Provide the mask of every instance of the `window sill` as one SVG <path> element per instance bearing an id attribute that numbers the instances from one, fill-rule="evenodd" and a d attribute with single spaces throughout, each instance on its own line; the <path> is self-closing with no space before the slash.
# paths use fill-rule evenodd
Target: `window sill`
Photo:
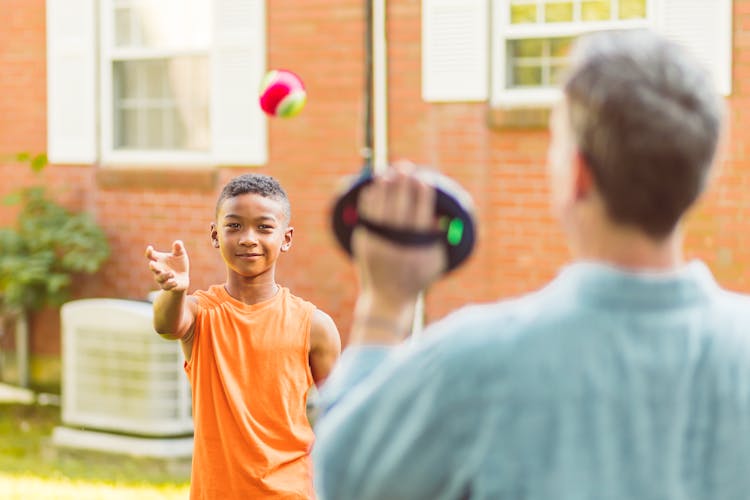
<path id="1" fill-rule="evenodd" d="M 504 89 L 497 91 L 491 98 L 488 116 L 488 120 L 490 128 L 507 129 L 530 129 L 547 128 L 549 120 L 550 112 L 554 104 L 560 99 L 562 94 L 558 88 L 541 88 L 539 89 Z"/>
<path id="2" fill-rule="evenodd" d="M 97 168 L 96 179 L 98 187 L 105 189 L 143 190 L 148 189 L 210 192 L 214 191 L 218 183 L 218 170 L 214 167 L 172 167 L 166 168 L 116 165 Z"/>
<path id="3" fill-rule="evenodd" d="M 488 114 L 488 124 L 490 128 L 497 129 L 546 129 L 548 126 L 551 108 L 547 107 L 540 107 L 510 108 L 504 108 L 490 107 Z"/>

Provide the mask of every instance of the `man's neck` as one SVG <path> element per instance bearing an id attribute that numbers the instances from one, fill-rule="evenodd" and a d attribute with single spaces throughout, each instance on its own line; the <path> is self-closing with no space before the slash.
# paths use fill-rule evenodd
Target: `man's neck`
<path id="1" fill-rule="evenodd" d="M 668 271 L 681 267 L 684 262 L 682 247 L 683 240 L 681 231 L 679 227 L 667 236 L 657 241 L 636 228 L 614 225 L 606 221 L 589 219 L 571 240 L 571 246 L 574 259 L 605 262 L 621 268 L 636 271 Z"/>

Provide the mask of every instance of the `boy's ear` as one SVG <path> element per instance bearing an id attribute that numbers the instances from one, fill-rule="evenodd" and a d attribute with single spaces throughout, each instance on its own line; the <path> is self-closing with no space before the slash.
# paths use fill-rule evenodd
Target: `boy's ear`
<path id="1" fill-rule="evenodd" d="M 219 248 L 218 233 L 217 227 L 216 223 L 212 222 L 210 225 L 210 238 L 212 243 L 212 247 Z"/>
<path id="2" fill-rule="evenodd" d="M 291 247 L 294 228 L 292 227 L 288 227 L 285 232 L 284 235 L 284 240 L 281 246 L 281 252 L 285 252 L 289 251 Z"/>

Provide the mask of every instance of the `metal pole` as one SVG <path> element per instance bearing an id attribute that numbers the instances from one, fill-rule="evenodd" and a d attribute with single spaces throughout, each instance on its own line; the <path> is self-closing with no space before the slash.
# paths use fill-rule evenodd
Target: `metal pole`
<path id="1" fill-rule="evenodd" d="M 373 38 L 372 13 L 373 7 L 372 0 L 365 0 L 365 10 L 364 14 L 365 24 L 364 49 L 365 60 L 364 63 L 364 142 L 361 153 L 363 158 L 363 169 L 372 173 L 373 163 L 373 74 L 373 51 L 372 36 Z"/>

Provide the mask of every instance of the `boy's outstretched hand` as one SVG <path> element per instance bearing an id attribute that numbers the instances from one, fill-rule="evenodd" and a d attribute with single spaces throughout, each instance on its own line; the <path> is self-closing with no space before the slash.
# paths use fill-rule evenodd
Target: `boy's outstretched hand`
<path id="1" fill-rule="evenodd" d="M 177 240 L 172 243 L 172 252 L 162 252 L 156 251 L 150 244 L 146 250 L 146 256 L 149 261 L 148 266 L 154 276 L 154 280 L 162 290 L 178 292 L 187 290 L 189 286 L 189 259 L 182 241 Z"/>

